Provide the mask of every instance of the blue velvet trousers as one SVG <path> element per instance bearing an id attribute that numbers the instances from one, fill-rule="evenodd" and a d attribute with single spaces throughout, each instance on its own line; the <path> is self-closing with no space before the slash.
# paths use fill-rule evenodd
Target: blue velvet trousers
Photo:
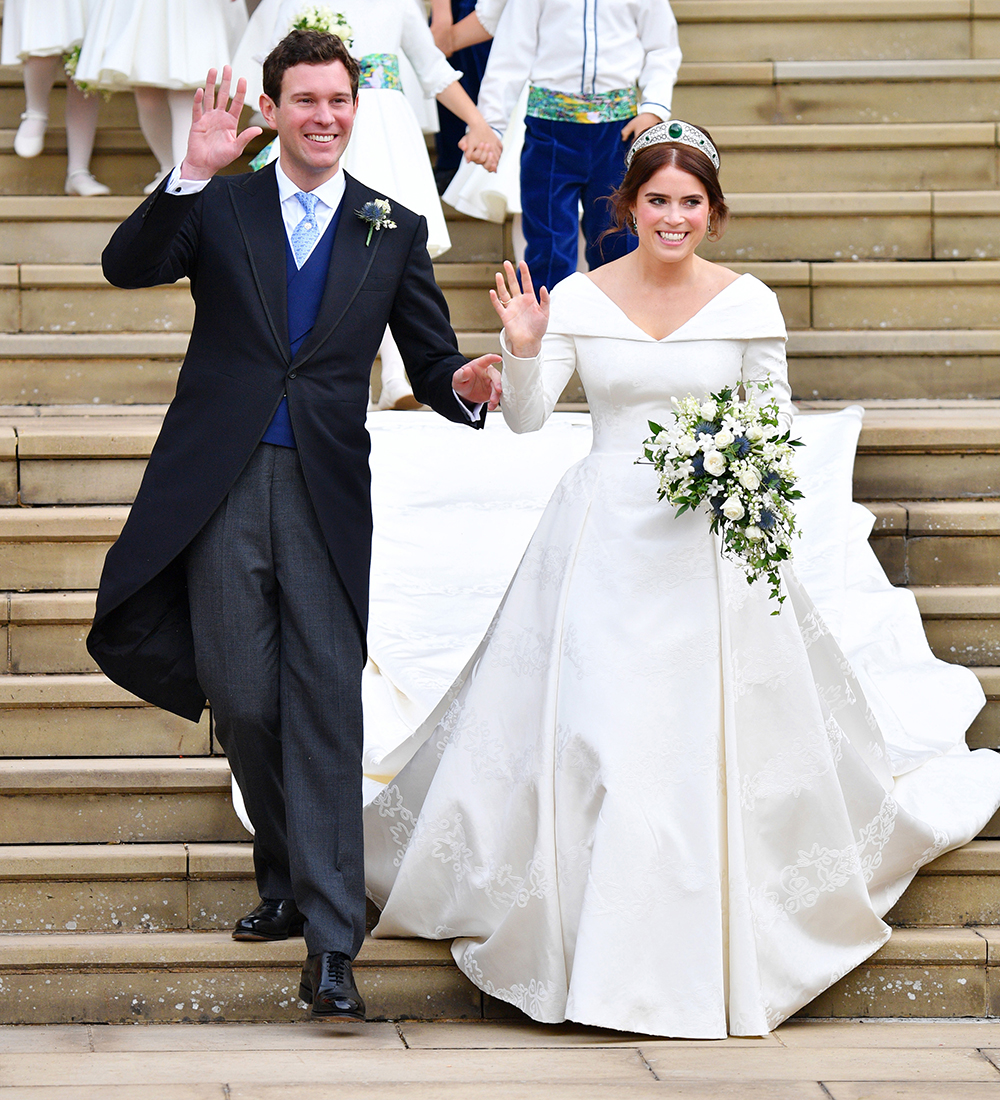
<path id="1" fill-rule="evenodd" d="M 603 123 L 580 123 L 549 120 L 528 116 L 521 162 L 521 197 L 527 262 L 536 288 L 544 284 L 549 289 L 578 269 L 579 206 L 582 201 L 587 263 L 592 269 L 628 253 L 638 242 L 624 230 L 601 237 L 613 222 L 609 197 L 623 181 L 628 144 L 620 138 L 626 120 Z"/>

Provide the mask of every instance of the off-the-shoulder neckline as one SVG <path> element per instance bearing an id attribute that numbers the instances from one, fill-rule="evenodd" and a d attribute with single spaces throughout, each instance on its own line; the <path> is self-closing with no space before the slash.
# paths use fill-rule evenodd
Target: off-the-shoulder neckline
<path id="1" fill-rule="evenodd" d="M 644 338 L 652 342 L 661 343 L 670 339 L 690 325 L 723 296 L 731 288 L 750 276 L 750 273 L 744 272 L 720 290 L 690 317 L 675 329 L 661 338 L 655 338 L 629 317 L 627 313 L 614 300 L 583 272 L 577 274 L 619 313 L 633 329 L 641 333 Z"/>

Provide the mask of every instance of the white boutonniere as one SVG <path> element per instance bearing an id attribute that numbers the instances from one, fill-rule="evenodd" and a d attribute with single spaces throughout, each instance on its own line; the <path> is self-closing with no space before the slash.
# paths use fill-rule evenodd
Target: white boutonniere
<path id="1" fill-rule="evenodd" d="M 356 211 L 356 216 L 369 225 L 369 231 L 365 246 L 369 246 L 373 232 L 384 229 L 396 229 L 396 223 L 390 219 L 391 207 L 389 201 L 381 198 L 365 203 L 360 210 Z"/>

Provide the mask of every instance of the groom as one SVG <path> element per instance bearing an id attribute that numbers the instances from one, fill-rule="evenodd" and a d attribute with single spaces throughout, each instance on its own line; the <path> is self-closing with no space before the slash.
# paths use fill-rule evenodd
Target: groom
<path id="1" fill-rule="evenodd" d="M 116 232 L 103 256 L 104 273 L 116 287 L 145 287 L 189 277 L 197 315 L 176 390 L 126 526 L 106 559 L 88 648 L 108 677 L 146 700 L 195 721 L 209 698 L 215 725 L 255 826 L 254 861 L 261 906 L 237 923 L 236 939 L 281 939 L 304 926 L 307 952 L 299 993 L 319 1019 L 364 1019 L 365 1010 L 350 969 L 366 932 L 361 809 L 361 676 L 365 652 L 371 529 L 366 413 L 370 370 L 387 323 L 400 347 L 416 396 L 450 420 L 479 428 L 501 394 L 492 354 L 467 363 L 458 348 L 427 254 L 425 221 L 344 174 L 339 165 L 357 113 L 358 67 L 338 37 L 309 31 L 289 34 L 265 61 L 262 113 L 280 135 L 281 159 L 254 175 L 217 176 L 260 130 L 236 131 L 246 87 L 242 79 L 227 111 L 231 74 L 226 67 L 216 100 L 214 69 L 196 94 L 186 159 Z"/>

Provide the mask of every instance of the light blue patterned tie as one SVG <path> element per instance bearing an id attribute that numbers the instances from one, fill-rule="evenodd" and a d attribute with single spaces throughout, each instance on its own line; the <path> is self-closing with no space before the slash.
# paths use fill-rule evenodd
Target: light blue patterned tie
<path id="1" fill-rule="evenodd" d="M 316 217 L 316 207 L 319 200 L 318 196 L 300 191 L 295 194 L 305 211 L 305 216 L 295 227 L 292 234 L 290 243 L 297 266 L 302 267 L 319 237 L 319 229 Z"/>

